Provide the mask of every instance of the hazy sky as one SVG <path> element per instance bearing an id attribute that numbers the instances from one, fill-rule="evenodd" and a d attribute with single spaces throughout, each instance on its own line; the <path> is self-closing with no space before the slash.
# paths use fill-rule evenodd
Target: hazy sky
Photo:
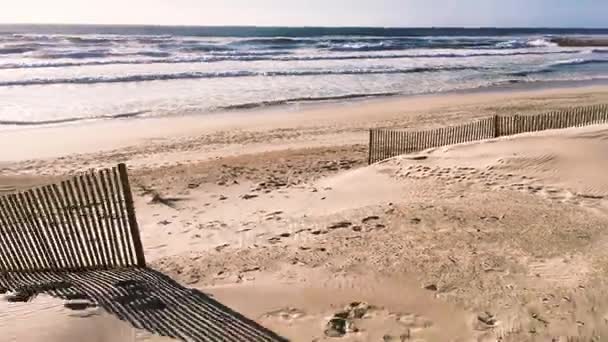
<path id="1" fill-rule="evenodd" d="M 578 27 L 608 27 L 608 0 L 3 0 L 0 12 L 0 23 L 84 23 L 182 25 L 218 25 L 353 26 L 541 26 Z"/>

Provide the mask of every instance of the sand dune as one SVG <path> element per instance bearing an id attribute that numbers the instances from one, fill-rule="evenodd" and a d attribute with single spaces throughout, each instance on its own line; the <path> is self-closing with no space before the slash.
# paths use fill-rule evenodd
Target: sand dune
<path id="1" fill-rule="evenodd" d="M 118 160 L 130 162 L 137 210 L 149 264 L 187 286 L 194 287 L 293 341 L 564 341 L 587 341 L 607 339 L 608 296 L 606 292 L 608 180 L 604 175 L 608 161 L 608 129 L 607 125 L 537 133 L 439 148 L 366 166 L 365 130 L 368 125 L 426 126 L 511 110 L 542 111 L 553 104 L 568 105 L 584 100 L 599 101 L 605 92 L 563 91 L 551 94 L 504 95 L 484 100 L 482 96 L 433 105 L 418 103 L 417 112 L 389 116 L 389 109 L 374 119 L 373 112 L 358 112 L 359 123 L 337 118 L 303 128 L 293 121 L 258 130 L 259 136 L 246 131 L 201 134 L 197 137 L 171 137 L 166 141 L 134 145 L 130 148 L 15 161 L 1 172 L 0 189 L 22 188 L 47 180 L 28 175 L 43 173 L 57 175 L 90 167 L 99 167 Z M 59 303 L 41 299 L 29 304 L 0 303 L 0 332 L 11 341 L 81 341 L 84 333 L 92 341 L 121 341 L 123 331 L 128 340 L 163 340 L 134 330 L 108 315 L 94 312 L 91 317 L 75 317 Z M 218 153 L 231 150 L 231 154 L 216 159 Z"/>
<path id="2" fill-rule="evenodd" d="M 423 168 L 408 166 L 404 175 L 421 178 L 437 178 L 450 182 L 482 185 L 491 190 L 513 189 L 528 192 L 563 202 L 599 205 L 608 195 L 608 180 L 605 176 L 605 171 L 608 167 L 608 156 L 606 152 L 608 137 L 608 129 L 602 125 L 582 128 L 531 134 L 491 141 L 453 146 L 426 152 Z M 408 161 L 397 158 L 396 164 Z M 423 169 L 431 166 L 431 170 Z"/>

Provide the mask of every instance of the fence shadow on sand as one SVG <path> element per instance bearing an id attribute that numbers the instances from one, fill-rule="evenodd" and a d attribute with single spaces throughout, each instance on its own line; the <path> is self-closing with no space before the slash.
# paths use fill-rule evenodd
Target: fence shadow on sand
<path id="1" fill-rule="evenodd" d="M 86 306 L 88 302 L 97 305 L 109 313 L 139 329 L 143 329 L 152 333 L 185 341 L 287 341 L 287 340 L 227 307 L 205 294 L 195 289 L 185 288 L 164 274 L 148 268 L 130 268 L 119 270 L 106 270 L 79 272 L 46 272 L 24 273 L 5 273 L 0 275 L 0 285 L 3 291 L 15 291 L 9 300 L 23 302 L 33 300 L 37 294 L 47 294 L 60 299 L 75 301 Z"/>

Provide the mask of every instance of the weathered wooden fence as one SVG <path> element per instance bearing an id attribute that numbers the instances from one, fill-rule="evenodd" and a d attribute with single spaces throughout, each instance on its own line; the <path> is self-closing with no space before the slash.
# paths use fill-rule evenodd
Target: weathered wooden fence
<path id="1" fill-rule="evenodd" d="M 125 165 L 121 164 L 114 168 L 79 175 L 59 183 L 0 197 L 0 294 L 12 292 L 5 300 L 13 302 L 28 302 L 40 294 L 47 294 L 60 299 L 86 301 L 87 305 L 97 306 L 138 329 L 144 329 L 151 333 L 190 342 L 229 342 L 252 341 L 283 342 L 287 340 L 197 290 L 184 287 L 167 276 L 146 267 L 143 250 L 133 206 L 133 201 Z"/>
<path id="2" fill-rule="evenodd" d="M 369 163 L 372 164 L 399 155 L 421 151 L 426 149 L 462 143 L 530 132 L 583 126 L 608 122 L 608 105 L 595 105 L 535 115 L 494 116 L 466 124 L 419 131 L 402 131 L 382 129 L 371 129 L 369 135 Z"/>
<path id="3" fill-rule="evenodd" d="M 130 267 L 145 267 L 145 258 L 133 206 L 133 201 L 125 164 L 121 164 L 113 168 L 79 175 L 62 182 L 0 197 L 0 272 L 78 271 L 111 269 Z"/>

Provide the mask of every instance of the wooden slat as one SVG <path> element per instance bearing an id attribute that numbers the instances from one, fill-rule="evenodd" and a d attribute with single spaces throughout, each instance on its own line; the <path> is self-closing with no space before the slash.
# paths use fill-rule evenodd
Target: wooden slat
<path id="1" fill-rule="evenodd" d="M 445 138 L 444 133 L 445 135 L 445 128 L 443 127 L 438 130 L 438 146 L 445 146 L 444 140 Z"/>
<path id="2" fill-rule="evenodd" d="M 394 136 L 392 131 L 386 131 L 387 135 L 387 159 L 391 158 L 394 154 L 394 145 L 393 147 L 394 141 Z"/>
<path id="3" fill-rule="evenodd" d="M 60 240 L 61 239 L 60 224 L 56 219 L 42 188 L 35 189 L 36 199 L 44 217 L 44 224 L 45 224 L 49 239 L 56 250 L 58 259 L 56 262 L 58 268 L 67 269 L 70 265 L 68 260 L 67 251 L 64 245 Z"/>
<path id="4" fill-rule="evenodd" d="M 457 143 L 459 143 L 459 144 L 463 142 L 464 132 L 463 126 L 462 125 L 458 125 L 460 126 L 457 126 L 458 130 L 458 136 Z"/>
<path id="5" fill-rule="evenodd" d="M 474 122 L 473 122 L 468 125 L 469 129 L 469 133 L 467 138 L 467 142 L 470 142 L 478 140 L 476 136 L 477 121 L 476 121 Z"/>
<path id="6" fill-rule="evenodd" d="M 27 269 L 20 251 L 17 245 L 14 241 L 13 234 L 13 226 L 9 221 L 7 209 L 4 206 L 2 198 L 0 198 L 0 248 L 2 248 L 2 255 L 4 259 L 4 264 L 8 270 L 22 270 Z"/>
<path id="7" fill-rule="evenodd" d="M 70 213 L 69 211 L 74 226 L 77 227 L 77 232 L 82 250 L 81 250 L 83 262 L 84 262 L 83 268 L 94 268 L 98 263 L 96 262 L 91 242 L 93 239 L 85 223 L 85 219 L 86 213 L 76 195 L 74 190 L 76 186 L 74 178 L 61 183 L 65 199 L 71 208 Z"/>
<path id="8" fill-rule="evenodd" d="M 36 227 L 43 240 L 50 258 L 49 261 L 51 270 L 57 270 L 61 268 L 62 252 L 56 243 L 53 229 L 51 229 L 51 224 L 48 219 L 46 212 L 37 199 L 34 190 L 30 190 L 23 194 L 29 206 L 33 212 L 35 212 Z"/>
<path id="9" fill-rule="evenodd" d="M 133 264 L 129 262 L 129 255 L 127 251 L 129 247 L 128 242 L 129 237 L 124 235 L 121 218 L 122 212 L 120 205 L 120 199 L 115 196 L 118 194 L 112 178 L 112 170 L 104 170 L 101 174 L 105 180 L 108 191 L 109 198 L 108 198 L 113 215 L 114 229 L 116 236 L 116 242 L 119 249 L 118 253 L 121 266 L 129 266 Z"/>
<path id="10" fill-rule="evenodd" d="M 6 226 L 5 235 L 8 239 L 8 242 L 11 247 L 10 253 L 12 254 L 12 257 L 17 259 L 20 266 L 19 270 L 36 269 L 35 261 L 30 256 L 24 245 L 24 241 L 21 237 L 21 230 L 19 227 L 19 222 L 15 219 L 14 215 L 10 209 L 8 202 L 8 196 L 0 197 L 0 210 L 2 211 Z"/>
<path id="11" fill-rule="evenodd" d="M 43 202 L 47 206 L 48 210 L 49 220 L 51 220 L 55 230 L 55 245 L 63 251 L 65 257 L 62 261 L 63 267 L 66 269 L 72 269 L 77 266 L 77 262 L 73 253 L 73 249 L 69 244 L 69 238 L 66 237 L 66 232 L 64 222 L 62 218 L 60 207 L 57 205 L 56 201 L 52 200 L 53 192 L 51 186 L 46 186 L 41 188 L 44 198 Z"/>
<path id="12" fill-rule="evenodd" d="M 386 159 L 392 158 L 395 154 L 395 136 L 394 131 L 387 131 L 388 135 L 388 140 L 389 142 L 388 147 L 389 145 L 388 154 L 388 158 Z"/>
<path id="13" fill-rule="evenodd" d="M 91 250 L 90 239 L 84 226 L 78 202 L 74 195 L 72 185 L 73 180 L 69 180 L 61 182 L 61 192 L 57 188 L 57 193 L 61 193 L 60 202 L 66 209 L 65 214 L 68 221 L 68 227 L 73 235 L 78 249 L 78 254 L 77 258 L 79 263 L 79 269 L 89 269 L 94 268 L 95 263 L 94 262 Z"/>
<path id="14" fill-rule="evenodd" d="M 427 139 L 428 137 L 427 132 L 428 131 L 424 130 L 422 131 L 421 132 L 421 144 L 420 149 L 421 151 L 426 149 L 427 147 Z"/>
<path id="15" fill-rule="evenodd" d="M 381 146 L 381 133 L 379 130 L 375 130 L 375 162 L 377 162 L 380 160 L 382 144 Z M 118 184 L 119 184 L 120 187 L 120 181 Z"/>
<path id="16" fill-rule="evenodd" d="M 44 270 L 46 267 L 46 261 L 42 252 L 42 248 L 34 235 L 35 228 L 23 210 L 23 207 L 19 205 L 19 199 L 17 194 L 11 194 L 7 196 L 7 202 L 15 220 L 15 223 L 18 225 L 19 237 L 24 239 L 19 241 L 30 259 L 32 263 L 32 270 Z"/>
<path id="17" fill-rule="evenodd" d="M 468 140 L 468 129 L 469 125 L 467 124 L 463 124 L 465 125 L 461 125 L 461 129 L 462 133 L 461 138 L 461 143 L 467 142 Z"/>
<path id="18" fill-rule="evenodd" d="M 383 135 L 381 130 L 377 130 L 376 133 L 377 133 L 376 144 L 376 162 L 380 161 L 382 157 L 383 149 Z"/>
<path id="19" fill-rule="evenodd" d="M 23 212 L 29 219 L 32 229 L 32 236 L 35 242 L 35 246 L 39 248 L 39 252 L 43 260 L 43 270 L 49 270 L 53 271 L 58 269 L 56 261 L 57 259 L 54 249 L 51 245 L 51 242 L 45 233 L 45 229 L 40 223 L 40 218 L 41 214 L 34 205 L 32 200 L 29 196 L 29 192 L 25 193 L 20 193 L 16 195 L 19 200 L 19 205 Z"/>
<path id="20" fill-rule="evenodd" d="M 97 213 L 95 209 L 96 205 L 95 201 L 91 196 L 92 186 L 86 176 L 80 175 L 78 179 L 83 198 L 82 197 L 84 207 L 87 209 L 87 216 L 89 219 L 89 226 L 95 239 L 94 243 L 99 261 L 99 266 L 107 264 L 107 254 L 104 236 L 102 234 L 98 225 L 98 220 L 96 217 Z"/>
<path id="21" fill-rule="evenodd" d="M 378 161 L 382 160 L 383 157 L 384 159 L 384 132 L 381 131 L 383 130 L 378 130 L 378 159 L 375 160 Z"/>
<path id="22" fill-rule="evenodd" d="M 383 155 L 384 148 L 383 143 L 383 133 L 380 129 L 376 131 L 377 135 L 377 155 L 376 162 L 380 161 L 382 159 Z M 122 189 L 122 184 L 121 187 Z"/>
<path id="23" fill-rule="evenodd" d="M 86 241 L 81 237 L 76 220 L 74 219 L 70 205 L 67 201 L 66 197 L 57 184 L 52 184 L 52 190 L 53 200 L 57 202 L 58 207 L 62 208 L 61 212 L 64 223 L 64 229 L 70 244 L 73 249 L 74 259 L 76 263 L 73 267 L 77 270 L 83 270 L 87 267 L 85 249 Z M 65 185 L 61 186 L 65 189 Z"/>
<path id="24" fill-rule="evenodd" d="M 397 131 L 395 131 L 394 134 L 394 148 L 395 156 L 401 155 L 400 144 L 400 138 L 401 132 Z"/>
<path id="25" fill-rule="evenodd" d="M 376 131 L 375 129 L 371 129 L 370 131 L 370 135 L 371 139 L 369 153 L 371 154 L 370 163 L 371 164 L 375 163 L 376 161 L 376 151 L 378 147 L 378 144 L 376 140 Z"/>
<path id="26" fill-rule="evenodd" d="M 392 131 L 387 131 L 389 130 L 386 131 L 387 135 L 387 154 L 386 159 L 388 159 L 392 157 L 394 153 L 394 145 L 393 147 L 394 141 L 394 136 Z"/>
<path id="27" fill-rule="evenodd" d="M 396 152 L 396 132 L 392 131 L 390 132 L 391 142 L 391 150 L 390 157 L 394 157 L 397 153 Z"/>
<path id="28" fill-rule="evenodd" d="M 568 116 L 568 120 L 565 127 L 562 128 L 573 127 L 578 127 L 578 125 L 580 110 L 579 108 L 573 108 L 575 109 L 569 111 Z"/>
<path id="29" fill-rule="evenodd" d="M 373 130 L 370 129 L 369 132 L 369 136 L 368 155 L 368 165 L 371 165 L 372 163 L 372 158 L 373 140 Z"/>
<path id="30" fill-rule="evenodd" d="M 3 219 L 4 214 L 0 209 L 0 272 L 3 273 L 11 270 L 17 267 L 11 262 L 15 259 L 9 254 L 9 250 L 7 241 L 5 235 L 6 234 L 4 230 L 5 226 Z"/>
<path id="31" fill-rule="evenodd" d="M 376 133 L 374 129 L 371 129 L 370 132 L 370 139 L 371 137 L 370 146 L 370 164 L 376 163 L 375 162 L 375 151 L 377 147 L 377 144 L 375 138 L 375 133 Z"/>
<path id="32" fill-rule="evenodd" d="M 25 251 L 32 260 L 34 264 L 34 270 L 44 270 L 46 267 L 46 259 L 42 252 L 42 248 L 39 244 L 39 242 L 34 233 L 35 229 L 33 223 L 25 212 L 18 196 L 20 194 L 12 194 L 7 196 L 7 203 L 12 211 L 15 218 L 15 221 L 19 227 L 19 236 L 23 239 L 21 241 Z"/>
<path id="33" fill-rule="evenodd" d="M 385 160 L 388 156 L 389 145 L 388 144 L 388 134 L 386 130 L 382 130 L 382 152 L 380 160 Z"/>
<path id="34" fill-rule="evenodd" d="M 386 142 L 385 149 L 385 154 L 383 158 L 383 160 L 390 158 L 391 154 L 391 132 L 387 130 L 385 130 L 384 132 L 385 134 Z"/>
<path id="35" fill-rule="evenodd" d="M 73 178 L 73 183 L 75 194 L 73 197 L 78 204 L 79 208 L 79 213 L 84 225 L 81 225 L 89 242 L 88 246 L 91 253 L 91 258 L 95 266 L 100 266 L 104 265 L 103 257 L 100 244 L 100 239 L 94 226 L 93 210 L 88 199 L 88 195 L 85 189 L 86 185 L 81 175 Z"/>
<path id="36" fill-rule="evenodd" d="M 101 216 L 100 206 L 101 204 L 94 187 L 93 182 L 93 177 L 88 173 L 84 178 L 87 185 L 87 190 L 93 210 L 95 220 L 93 220 L 94 226 L 98 233 L 99 238 L 101 239 L 101 248 L 103 257 L 103 264 L 107 265 L 111 264 L 112 260 L 110 249 L 108 245 L 109 241 L 108 239 L 106 230 L 104 228 L 103 220 Z"/>
<path id="37" fill-rule="evenodd" d="M 90 176 L 94 184 L 94 188 L 97 194 L 97 197 L 100 204 L 98 207 L 101 213 L 100 218 L 107 237 L 107 242 L 110 259 L 109 265 L 116 267 L 120 265 L 119 258 L 120 249 L 116 244 L 118 240 L 115 232 L 115 228 L 111 219 L 111 212 L 110 207 L 108 204 L 107 186 L 101 182 L 101 173 L 91 173 Z"/>

